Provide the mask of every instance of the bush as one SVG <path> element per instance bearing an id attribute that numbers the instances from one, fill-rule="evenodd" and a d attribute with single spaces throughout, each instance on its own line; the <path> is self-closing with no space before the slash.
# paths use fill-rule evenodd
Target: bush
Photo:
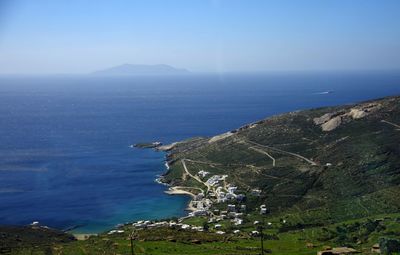
<path id="1" fill-rule="evenodd" d="M 400 252 L 400 241 L 396 239 L 384 238 L 380 238 L 379 242 L 380 248 L 382 254 L 391 254 L 395 253 Z"/>

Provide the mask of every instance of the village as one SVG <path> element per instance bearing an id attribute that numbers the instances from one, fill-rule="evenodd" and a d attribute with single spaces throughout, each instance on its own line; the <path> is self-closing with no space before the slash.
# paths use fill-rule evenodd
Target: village
<path id="1" fill-rule="evenodd" d="M 191 195 L 192 199 L 189 203 L 188 210 L 190 210 L 187 216 L 182 217 L 176 220 L 164 221 L 158 221 L 140 220 L 131 224 L 136 229 L 148 229 L 162 227 L 168 227 L 177 229 L 197 231 L 202 232 L 206 230 L 212 230 L 217 234 L 223 235 L 227 233 L 224 230 L 223 225 L 219 222 L 229 220 L 233 226 L 238 227 L 230 231 L 234 234 L 241 233 L 240 227 L 244 221 L 243 217 L 246 215 L 246 204 L 245 206 L 246 195 L 242 193 L 238 193 L 238 187 L 227 182 L 228 175 L 212 175 L 208 172 L 203 170 L 198 171 L 196 175 L 192 175 L 187 168 L 184 160 L 181 161 L 187 174 L 208 188 L 205 192 L 203 189 L 198 188 L 199 192 L 195 194 L 184 189 L 190 187 L 170 187 L 166 193 L 171 194 L 186 194 Z M 186 220 L 195 217 L 202 217 L 207 219 L 207 226 L 211 227 L 204 230 L 204 226 L 193 225 L 184 223 Z M 264 215 L 268 212 L 266 205 L 259 206 L 259 214 Z M 108 234 L 119 234 L 124 233 L 124 230 L 118 228 L 108 232 Z M 262 190 L 258 189 L 252 189 L 251 195 L 256 196 L 260 196 Z M 249 234 L 253 236 L 259 236 L 259 231 L 253 230 Z M 261 221 L 254 221 L 255 230 Z M 223 207 L 223 209 L 217 209 L 215 205 L 220 205 L 219 208 Z M 273 224 L 269 222 L 266 224 L 270 225 Z"/>
<path id="2" fill-rule="evenodd" d="M 241 193 L 237 194 L 238 187 L 226 182 L 228 175 L 213 175 L 207 178 L 210 174 L 208 171 L 200 170 L 195 177 L 197 181 L 199 177 L 207 179 L 204 183 L 209 190 L 205 193 L 202 189 L 198 194 L 192 194 L 192 199 L 189 207 L 191 211 L 187 216 L 175 220 L 163 221 L 140 220 L 129 224 L 133 228 L 133 232 L 141 229 L 170 228 L 180 230 L 202 232 L 207 231 L 211 231 L 218 235 L 232 234 L 235 235 L 245 235 L 253 237 L 261 237 L 261 243 L 264 235 L 263 230 L 272 226 L 272 222 L 267 222 L 256 220 L 252 222 L 253 230 L 242 233 L 241 228 L 246 211 L 245 199 L 246 195 Z M 350 247 L 336 247 L 324 246 L 322 250 L 317 252 L 318 255 L 343 254 L 355 254 L 360 252 Z M 207 224 L 202 226 L 185 223 L 185 220 L 197 217 L 202 217 L 207 219 Z M 108 232 L 107 235 L 120 234 L 124 234 L 123 225 L 119 225 L 114 229 Z M 236 227 L 227 233 L 221 221 L 230 220 L 232 225 Z M 262 216 L 268 214 L 268 210 L 266 205 L 262 204 L 257 209 L 259 215 Z M 371 249 L 371 253 L 380 253 L 380 248 L 379 244 L 374 244 Z M 259 189 L 252 189 L 250 193 L 253 196 L 260 196 L 262 191 Z M 216 209 L 214 205 L 221 204 L 225 206 L 224 210 Z M 307 248 L 313 248 L 315 244 L 307 243 Z M 280 224 L 285 225 L 287 220 L 282 220 Z M 170 187 L 174 192 L 174 187 Z M 190 193 L 185 190 L 184 193 Z M 175 194 L 184 194 L 179 192 Z"/>

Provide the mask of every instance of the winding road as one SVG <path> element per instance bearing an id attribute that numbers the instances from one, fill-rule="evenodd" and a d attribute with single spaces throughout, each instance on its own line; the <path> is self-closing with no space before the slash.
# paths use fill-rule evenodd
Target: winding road
<path id="1" fill-rule="evenodd" d="M 250 144 L 265 148 L 278 152 L 285 154 L 287 154 L 296 157 L 305 161 L 311 164 L 312 165 L 317 165 L 317 163 L 303 156 L 296 153 L 294 153 L 286 151 L 272 147 L 265 145 L 260 144 L 249 140 L 241 140 L 246 143 L 250 143 Z"/>
<path id="2" fill-rule="evenodd" d="M 255 151 L 265 155 L 269 157 L 272 160 L 272 164 L 274 168 L 276 165 L 276 161 L 274 157 L 273 157 L 268 153 L 262 150 L 255 147 L 249 147 L 249 149 L 251 149 Z"/>
<path id="3" fill-rule="evenodd" d="M 212 190 L 212 187 L 208 184 L 207 183 L 202 181 L 199 177 L 190 173 L 186 165 L 186 164 L 185 160 L 187 159 L 182 159 L 181 162 L 186 173 L 188 175 L 200 183 L 206 186 L 207 187 L 207 191 L 208 193 L 211 188 Z"/>

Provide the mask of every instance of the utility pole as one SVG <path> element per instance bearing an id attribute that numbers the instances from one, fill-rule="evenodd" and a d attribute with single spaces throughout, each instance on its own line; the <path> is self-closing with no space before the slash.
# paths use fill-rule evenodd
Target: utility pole
<path id="1" fill-rule="evenodd" d="M 259 226 L 260 232 L 261 250 L 261 255 L 264 255 L 264 235 L 263 231 L 265 226 L 265 216 L 268 212 L 267 207 L 266 209 L 265 205 L 261 205 L 260 208 L 260 214 L 262 218 L 262 222 L 260 228 Z"/>
<path id="2" fill-rule="evenodd" d="M 131 255 L 134 255 L 133 238 L 134 238 L 134 232 L 133 230 L 130 236 L 130 241 L 131 251 Z"/>
<path id="3" fill-rule="evenodd" d="M 264 218 L 263 221 L 261 228 L 260 226 L 260 231 L 261 239 L 260 237 L 261 241 L 261 255 L 264 255 L 264 237 L 263 232 Z"/>

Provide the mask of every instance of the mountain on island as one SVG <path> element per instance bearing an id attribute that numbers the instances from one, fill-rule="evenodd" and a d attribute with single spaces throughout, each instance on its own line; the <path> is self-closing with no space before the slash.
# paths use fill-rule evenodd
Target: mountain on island
<path id="1" fill-rule="evenodd" d="M 124 64 L 122 65 L 116 66 L 102 70 L 94 72 L 94 74 L 99 75 L 150 75 L 173 74 L 186 74 L 190 72 L 185 69 L 181 69 L 175 68 L 171 66 L 163 64 L 153 65 L 148 65 L 128 64 Z"/>

